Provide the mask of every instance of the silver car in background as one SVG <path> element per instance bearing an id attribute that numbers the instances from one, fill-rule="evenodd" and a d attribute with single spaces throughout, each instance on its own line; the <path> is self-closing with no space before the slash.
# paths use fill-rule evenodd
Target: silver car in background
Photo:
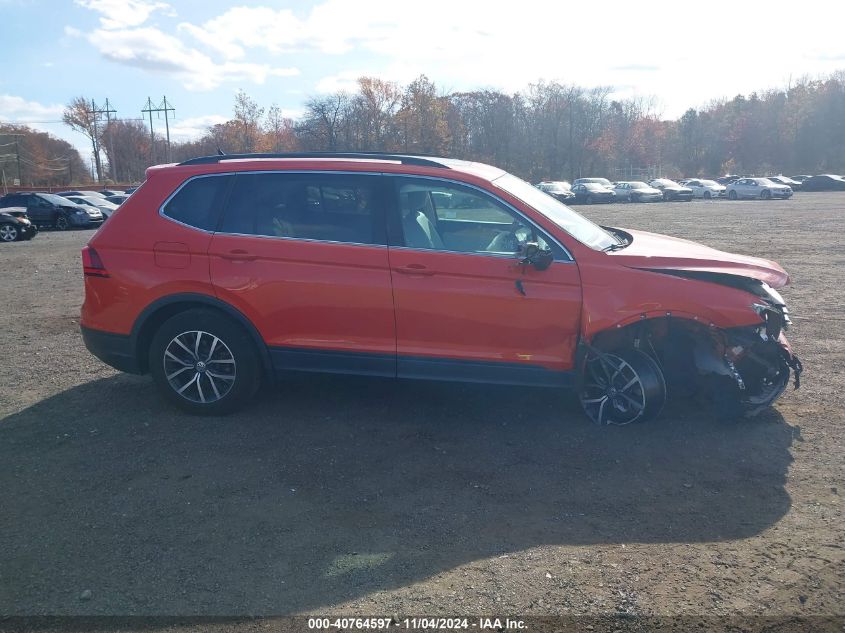
<path id="1" fill-rule="evenodd" d="M 717 198 L 726 196 L 726 187 L 713 180 L 701 179 L 689 179 L 681 182 L 693 191 L 693 197 L 707 199 Z"/>
<path id="2" fill-rule="evenodd" d="M 741 178 L 731 183 L 727 187 L 727 197 L 732 200 L 741 199 L 767 199 L 776 198 L 785 199 L 789 198 L 793 195 L 793 191 L 789 186 L 777 184 L 766 178 L 755 177 L 751 178 Z"/>
<path id="3" fill-rule="evenodd" d="M 650 186 L 644 182 L 638 181 L 621 181 L 616 183 L 613 190 L 616 193 L 617 199 L 624 200 L 631 202 L 639 202 L 662 201 L 664 198 L 662 191 Z"/>

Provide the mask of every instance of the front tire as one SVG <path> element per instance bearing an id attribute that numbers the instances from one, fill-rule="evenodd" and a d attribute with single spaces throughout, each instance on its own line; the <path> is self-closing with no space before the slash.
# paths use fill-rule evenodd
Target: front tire
<path id="1" fill-rule="evenodd" d="M 7 242 L 12 242 L 17 241 L 20 237 L 20 233 L 16 227 L 10 224 L 2 224 L 0 227 L 0 241 Z"/>
<path id="2" fill-rule="evenodd" d="M 241 326 L 221 313 L 205 309 L 193 309 L 176 315 L 167 320 L 154 335 L 149 351 L 149 368 L 155 383 L 164 396 L 182 410 L 198 415 L 220 415 L 230 413 L 244 406 L 257 391 L 261 374 L 259 357 L 254 343 Z"/>
<path id="3" fill-rule="evenodd" d="M 589 347 L 584 357 L 580 370 L 579 399 L 586 414 L 596 423 L 602 425 L 626 425 L 631 423 L 647 421 L 657 416 L 665 405 L 667 390 L 661 367 L 648 355 L 638 350 L 630 348 L 608 352 Z"/>
<path id="4" fill-rule="evenodd" d="M 705 191 L 703 195 L 703 198 L 707 200 L 710 200 L 711 198 L 711 194 L 709 191 Z"/>
<path id="5" fill-rule="evenodd" d="M 763 190 L 761 193 L 761 199 L 765 200 L 769 200 L 771 197 L 771 192 L 768 190 Z"/>
<path id="6" fill-rule="evenodd" d="M 737 198 L 738 196 L 736 191 L 735 190 L 731 190 L 728 195 L 728 198 L 731 200 L 737 200 Z"/>
<path id="7" fill-rule="evenodd" d="M 70 229 L 70 222 L 66 215 L 62 214 L 57 214 L 54 220 L 54 225 L 57 230 L 65 231 Z"/>

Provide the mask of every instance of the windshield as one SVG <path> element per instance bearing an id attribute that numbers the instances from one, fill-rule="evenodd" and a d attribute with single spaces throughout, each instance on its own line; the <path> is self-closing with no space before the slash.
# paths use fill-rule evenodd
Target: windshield
<path id="1" fill-rule="evenodd" d="M 38 194 L 40 197 L 55 205 L 74 206 L 78 204 L 67 198 L 53 194 L 41 193 L 43 194 Z"/>
<path id="2" fill-rule="evenodd" d="M 636 189 L 641 189 L 650 188 L 645 182 L 635 181 L 630 183 L 631 188 Z"/>
<path id="3" fill-rule="evenodd" d="M 718 183 L 712 180 L 702 180 L 700 185 L 707 186 L 718 186 Z"/>
<path id="4" fill-rule="evenodd" d="M 580 242 L 596 250 L 602 250 L 618 243 L 617 239 L 599 226 L 570 209 L 556 199 L 547 195 L 526 182 L 510 174 L 505 174 L 494 180 L 493 184 L 517 198 L 541 213 Z"/>
<path id="5" fill-rule="evenodd" d="M 766 178 L 757 178 L 759 179 L 754 179 L 757 184 L 764 185 L 770 185 L 777 184 Z"/>
<path id="6" fill-rule="evenodd" d="M 548 185 L 544 187 L 546 191 L 550 192 L 559 193 L 566 193 L 568 190 L 568 188 L 556 183 Z"/>

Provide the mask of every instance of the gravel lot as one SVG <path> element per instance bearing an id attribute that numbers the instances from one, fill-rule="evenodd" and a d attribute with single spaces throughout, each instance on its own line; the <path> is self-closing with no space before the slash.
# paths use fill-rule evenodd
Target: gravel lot
<path id="1" fill-rule="evenodd" d="M 788 392 L 773 410 L 748 422 L 723 423 L 685 402 L 674 403 L 654 424 L 619 428 L 595 428 L 581 415 L 572 395 L 546 390 L 323 377 L 298 379 L 271 390 L 246 411 L 229 417 L 204 419 L 178 414 L 159 398 L 148 378 L 117 374 L 87 353 L 77 332 L 82 280 L 79 252 L 90 232 L 44 232 L 29 243 L 0 245 L 2 360 L 0 364 L 0 615 L 77 614 L 197 615 L 328 614 L 634 614 L 845 615 L 844 433 L 845 303 L 843 298 L 845 194 L 798 193 L 792 201 L 704 202 L 580 207 L 581 212 L 603 223 L 673 234 L 725 249 L 775 259 L 791 272 L 793 283 L 784 293 L 796 322 L 789 336 L 806 369 L 802 389 Z"/>

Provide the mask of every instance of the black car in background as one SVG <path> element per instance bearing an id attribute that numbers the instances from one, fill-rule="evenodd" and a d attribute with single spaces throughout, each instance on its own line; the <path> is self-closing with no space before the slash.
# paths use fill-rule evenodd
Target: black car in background
<path id="1" fill-rule="evenodd" d="M 679 184 L 669 179 L 661 178 L 650 180 L 648 185 L 663 192 L 663 199 L 666 201 L 691 201 L 693 197 L 693 192 L 691 188 Z"/>
<path id="2" fill-rule="evenodd" d="M 813 176 L 803 181 L 801 186 L 803 191 L 845 191 L 845 180 L 842 176 L 830 174 L 819 175 Z"/>
<path id="3" fill-rule="evenodd" d="M 0 242 L 11 242 L 30 239 L 36 235 L 38 231 L 37 227 L 27 218 L 26 208 L 22 207 L 9 207 L 0 209 Z"/>
<path id="4" fill-rule="evenodd" d="M 575 197 L 569 200 L 569 204 L 586 204 L 611 203 L 616 201 L 616 195 L 613 190 L 601 184 L 593 182 L 584 182 L 573 185 L 572 192 Z"/>
<path id="5" fill-rule="evenodd" d="M 790 178 L 800 183 L 802 183 L 806 180 L 812 177 L 813 176 L 807 175 L 795 175 L 797 176 L 793 176 Z"/>
<path id="6" fill-rule="evenodd" d="M 97 227 L 102 224 L 104 217 L 101 211 L 93 207 L 79 205 L 61 196 L 47 193 L 11 193 L 0 198 L 0 209 L 10 207 L 24 207 L 30 221 L 38 226 L 52 226 L 60 230 L 65 230 L 76 227 L 82 228 Z"/>
<path id="7" fill-rule="evenodd" d="M 539 189 L 558 200 L 564 203 L 571 201 L 575 197 L 569 186 L 569 183 L 562 181 L 544 181 L 534 185 Z"/>
<path id="8" fill-rule="evenodd" d="M 777 184 L 785 185 L 791 187 L 795 191 L 801 190 L 802 186 L 801 182 L 786 176 L 768 176 L 767 178 L 773 182 Z"/>

